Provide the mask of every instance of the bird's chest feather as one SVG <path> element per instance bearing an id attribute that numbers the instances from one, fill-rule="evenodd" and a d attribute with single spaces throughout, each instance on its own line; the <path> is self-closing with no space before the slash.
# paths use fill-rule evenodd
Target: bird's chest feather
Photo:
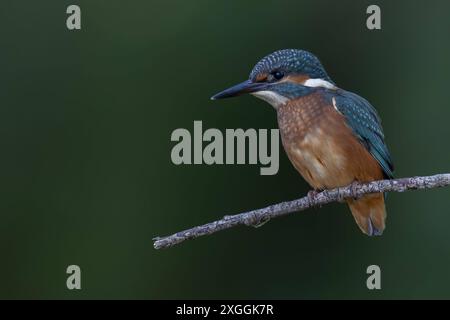
<path id="1" fill-rule="evenodd" d="M 361 148 L 361 144 L 356 139 L 349 128 L 345 123 L 344 118 L 334 107 L 332 102 L 326 100 L 318 94 L 312 94 L 289 102 L 277 109 L 278 119 L 283 145 L 289 158 L 295 167 L 310 185 L 317 189 L 329 188 L 349 184 L 354 180 L 356 174 L 352 169 L 352 153 L 361 151 L 356 149 Z"/>

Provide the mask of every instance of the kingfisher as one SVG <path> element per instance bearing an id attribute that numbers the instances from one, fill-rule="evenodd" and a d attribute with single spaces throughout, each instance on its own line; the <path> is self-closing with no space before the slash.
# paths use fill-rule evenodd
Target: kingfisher
<path id="1" fill-rule="evenodd" d="M 366 182 L 393 178 L 394 167 L 385 140 L 380 118 L 375 109 L 366 99 L 354 93 L 339 88 L 328 75 L 318 58 L 308 51 L 295 49 L 285 49 L 271 53 L 260 60 L 253 68 L 247 80 L 231 87 L 213 96 L 212 100 L 234 97 L 244 94 L 250 94 L 267 102 L 276 110 L 282 144 L 289 159 L 295 168 L 313 189 L 312 194 L 322 190 L 350 185 L 356 182 Z M 375 193 L 356 198 L 345 199 L 356 222 L 362 232 L 370 236 L 381 235 L 385 228 L 386 211 L 385 206 L 385 194 Z"/>

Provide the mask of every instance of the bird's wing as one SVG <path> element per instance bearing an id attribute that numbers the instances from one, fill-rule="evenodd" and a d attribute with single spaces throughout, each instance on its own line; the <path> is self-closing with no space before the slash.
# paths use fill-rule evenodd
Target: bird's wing
<path id="1" fill-rule="evenodd" d="M 335 94 L 333 95 L 335 107 L 344 115 L 348 125 L 370 153 L 378 162 L 382 168 L 386 177 L 389 178 L 393 178 L 394 167 L 391 159 L 390 154 L 384 141 L 384 136 L 381 124 L 381 121 L 374 107 L 366 100 L 356 94 L 344 90 L 340 90 Z"/>

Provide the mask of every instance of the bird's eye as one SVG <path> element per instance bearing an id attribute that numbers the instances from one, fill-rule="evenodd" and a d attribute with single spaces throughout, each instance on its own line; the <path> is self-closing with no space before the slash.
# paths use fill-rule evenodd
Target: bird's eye
<path id="1" fill-rule="evenodd" d="M 283 78 L 284 77 L 284 73 L 280 71 L 274 71 L 272 74 L 274 78 L 274 79 L 279 80 Z"/>

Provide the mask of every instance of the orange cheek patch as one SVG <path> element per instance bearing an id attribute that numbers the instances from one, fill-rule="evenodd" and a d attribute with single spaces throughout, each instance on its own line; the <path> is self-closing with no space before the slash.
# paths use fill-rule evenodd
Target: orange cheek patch
<path id="1" fill-rule="evenodd" d="M 281 82 L 292 82 L 300 84 L 304 84 L 305 81 L 309 79 L 311 79 L 306 75 L 301 74 L 298 74 L 294 75 L 289 75 L 284 78 Z"/>
<path id="2" fill-rule="evenodd" d="M 267 75 L 268 77 L 267 73 L 265 73 L 257 75 L 256 80 L 256 82 L 263 82 L 267 80 Z"/>

